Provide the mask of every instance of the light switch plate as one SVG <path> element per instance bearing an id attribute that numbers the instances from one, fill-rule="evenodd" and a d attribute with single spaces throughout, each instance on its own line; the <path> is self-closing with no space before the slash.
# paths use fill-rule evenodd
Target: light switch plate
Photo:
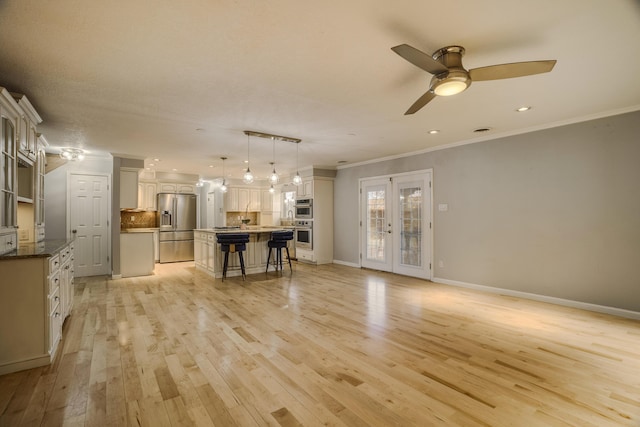
<path id="1" fill-rule="evenodd" d="M 448 211 L 448 204 L 440 204 L 438 205 L 438 209 L 440 212 L 444 212 Z"/>

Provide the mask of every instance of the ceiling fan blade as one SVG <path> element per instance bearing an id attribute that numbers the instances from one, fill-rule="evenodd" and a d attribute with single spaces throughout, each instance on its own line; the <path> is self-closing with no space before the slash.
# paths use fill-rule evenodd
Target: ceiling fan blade
<path id="1" fill-rule="evenodd" d="M 403 58 L 414 65 L 434 75 L 440 74 L 448 71 L 448 68 L 439 62 L 435 60 L 429 55 L 406 44 L 403 44 L 390 48 L 396 53 Z"/>
<path id="2" fill-rule="evenodd" d="M 433 99 L 438 95 L 429 90 L 418 99 L 414 103 L 404 114 L 407 115 L 413 114 L 418 111 L 422 108 Z"/>
<path id="3" fill-rule="evenodd" d="M 543 73 L 550 72 L 556 64 L 556 60 L 545 60 L 543 61 L 533 61 L 503 64 L 477 68 L 469 70 L 469 74 L 473 82 L 474 81 L 482 81 L 495 80 L 519 77 Z"/>

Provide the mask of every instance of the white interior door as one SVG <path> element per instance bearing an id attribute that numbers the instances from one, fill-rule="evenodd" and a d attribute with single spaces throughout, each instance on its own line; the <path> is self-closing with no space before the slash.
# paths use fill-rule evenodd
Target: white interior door
<path id="1" fill-rule="evenodd" d="M 361 181 L 361 221 L 362 225 L 361 248 L 362 257 L 361 266 L 426 279 L 431 279 L 431 244 L 432 240 L 431 225 L 431 171 L 398 175 Z"/>
<path id="2" fill-rule="evenodd" d="M 362 180 L 361 187 L 361 198 L 362 246 L 361 250 L 363 267 L 386 271 L 392 271 L 393 266 L 392 227 L 391 182 L 389 178 Z"/>
<path id="3" fill-rule="evenodd" d="M 70 174 L 69 179 L 69 228 L 75 235 L 76 242 L 74 256 L 75 260 L 74 265 L 75 275 L 79 277 L 110 274 L 109 231 L 109 224 L 108 220 L 110 209 L 109 176 L 103 175 Z"/>

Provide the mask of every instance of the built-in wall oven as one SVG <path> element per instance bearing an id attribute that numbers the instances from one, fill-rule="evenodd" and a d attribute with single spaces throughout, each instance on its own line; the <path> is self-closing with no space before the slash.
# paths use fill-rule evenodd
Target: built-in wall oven
<path id="1" fill-rule="evenodd" d="M 313 199 L 309 198 L 300 199 L 296 199 L 295 206 L 295 219 L 313 219 Z"/>
<path id="2" fill-rule="evenodd" d="M 296 220 L 295 223 L 295 230 L 294 232 L 296 249 L 304 249 L 313 250 L 313 221 L 307 220 Z"/>

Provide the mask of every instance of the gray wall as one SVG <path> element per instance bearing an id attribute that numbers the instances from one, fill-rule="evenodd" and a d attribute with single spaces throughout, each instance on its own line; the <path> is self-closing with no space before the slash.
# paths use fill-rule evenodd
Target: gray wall
<path id="1" fill-rule="evenodd" d="M 358 179 L 430 168 L 434 170 L 434 277 L 636 311 L 640 311 L 640 278 L 636 266 L 640 260 L 640 111 L 626 114 L 392 160 L 339 170 L 335 183 L 335 204 L 334 259 L 359 264 Z M 449 205 L 448 212 L 439 212 L 437 207 L 441 202 Z M 444 262 L 444 268 L 438 268 L 439 261 Z"/>

